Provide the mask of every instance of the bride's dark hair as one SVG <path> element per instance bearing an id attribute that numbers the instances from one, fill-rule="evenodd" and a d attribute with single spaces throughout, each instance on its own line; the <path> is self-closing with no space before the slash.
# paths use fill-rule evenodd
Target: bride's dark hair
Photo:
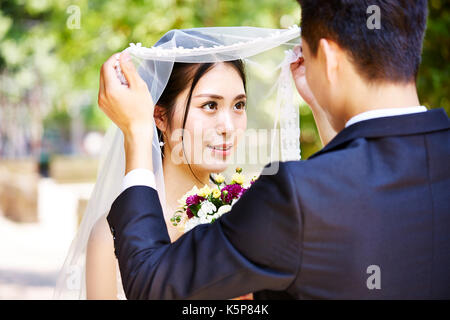
<path id="1" fill-rule="evenodd" d="M 176 100 L 180 93 L 184 91 L 189 85 L 189 91 L 185 106 L 182 125 L 182 132 L 183 153 L 186 159 L 186 154 L 184 148 L 184 131 L 187 118 L 189 111 L 193 91 L 200 78 L 216 65 L 215 63 L 185 63 L 175 62 L 173 66 L 171 74 L 167 84 L 157 103 L 158 106 L 164 109 L 162 115 L 162 116 L 166 117 L 169 128 L 172 121 L 176 103 Z M 239 74 L 243 82 L 244 90 L 246 90 L 246 81 L 244 65 L 242 60 L 235 60 L 223 62 L 232 66 Z M 159 140 L 162 141 L 162 132 L 157 128 Z M 191 167 L 188 162 L 189 168 L 194 176 L 198 179 L 193 172 Z M 162 147 L 161 153 L 164 153 L 164 147 Z"/>

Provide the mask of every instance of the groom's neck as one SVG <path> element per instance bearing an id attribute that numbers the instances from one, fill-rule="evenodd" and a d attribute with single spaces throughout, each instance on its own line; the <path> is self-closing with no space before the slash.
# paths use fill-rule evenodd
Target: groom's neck
<path id="1" fill-rule="evenodd" d="M 420 105 L 416 86 L 414 82 L 403 84 L 388 83 L 367 85 L 366 83 L 362 82 L 353 87 L 352 89 L 345 104 L 343 117 L 346 122 L 356 115 L 367 111 L 379 109 L 396 108 L 406 108 Z"/>

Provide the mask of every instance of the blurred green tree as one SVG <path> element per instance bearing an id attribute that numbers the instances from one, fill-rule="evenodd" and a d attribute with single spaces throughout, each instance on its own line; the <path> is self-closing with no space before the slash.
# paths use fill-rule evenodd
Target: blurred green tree
<path id="1" fill-rule="evenodd" d="M 44 134 L 43 124 L 53 132 L 59 128 L 62 137 L 67 136 L 67 122 L 60 119 L 82 118 L 86 130 L 105 130 L 110 122 L 101 112 L 97 106 L 97 97 L 100 65 L 111 55 L 126 48 L 130 42 L 140 42 L 149 47 L 170 29 L 209 26 L 251 25 L 277 28 L 298 22 L 299 8 L 296 2 L 291 0 L 263 0 L 256 3 L 243 0 L 224 1 L 212 0 L 143 0 L 133 1 L 117 0 L 113 1 L 61 0 L 9 0 L 1 2 L 0 17 L 0 75 L 2 82 L 0 89 L 1 100 L 0 120 L 8 117 L 14 122 L 19 116 L 14 111 L 19 105 L 38 110 L 33 121 L 39 129 L 33 136 L 34 145 L 39 145 L 38 141 Z M 29 102 L 26 98 L 33 91 L 39 92 L 41 100 Z M 29 126 L 25 125 L 20 129 L 14 129 L 28 136 Z"/>
<path id="2" fill-rule="evenodd" d="M 450 88 L 450 38 L 449 34 L 450 26 L 450 2 L 443 0 L 429 0 L 429 15 L 423 49 L 422 62 L 419 72 L 417 85 L 421 102 L 429 108 L 444 108 L 449 116 L 450 114 L 450 102 L 449 98 Z"/>
<path id="3" fill-rule="evenodd" d="M 105 130 L 110 122 L 97 107 L 98 80 L 100 65 L 111 55 L 127 47 L 130 42 L 140 42 L 149 47 L 166 32 L 174 28 L 244 25 L 277 28 L 299 23 L 300 9 L 295 0 L 261 0 L 257 1 L 239 0 L 140 0 L 133 1 L 119 0 L 112 1 L 64 0 L 2 0 L 0 4 L 0 126 L 0 137 L 10 136 L 10 149 L 17 145 L 15 141 L 30 140 L 29 149 L 22 152 L 33 154 L 34 149 L 38 149 L 46 127 L 53 132 L 61 131 L 61 136 L 66 137 L 70 120 L 74 118 L 83 123 L 83 130 Z M 418 85 L 420 97 L 424 104 L 432 108 L 443 107 L 450 113 L 449 90 L 449 54 L 450 42 L 448 32 L 450 25 L 449 2 L 442 0 L 429 0 L 430 14 L 423 52 L 423 62 L 419 74 Z M 304 159 L 321 148 L 313 118 L 309 108 L 305 105 L 301 107 L 302 153 Z M 0 156 L 5 156 L 5 147 L 0 149 Z M 23 110 L 29 110 L 25 119 Z M 21 154 L 12 152 L 16 156 Z"/>

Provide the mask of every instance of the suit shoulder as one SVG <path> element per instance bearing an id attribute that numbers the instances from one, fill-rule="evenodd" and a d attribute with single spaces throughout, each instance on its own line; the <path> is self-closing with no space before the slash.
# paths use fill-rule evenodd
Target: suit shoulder
<path id="1" fill-rule="evenodd" d="M 282 162 L 279 163 L 279 171 L 280 175 L 288 177 L 295 175 L 309 175 L 314 174 L 315 171 L 325 167 L 329 166 L 332 159 L 337 160 L 338 156 L 328 154 L 323 157 L 319 157 L 311 159 L 305 160 L 298 160 Z"/>

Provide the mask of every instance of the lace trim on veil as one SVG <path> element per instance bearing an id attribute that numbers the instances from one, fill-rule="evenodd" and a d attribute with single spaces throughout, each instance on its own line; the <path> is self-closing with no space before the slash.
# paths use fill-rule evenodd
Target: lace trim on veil
<path id="1" fill-rule="evenodd" d="M 229 52 L 233 50 L 238 51 L 246 49 L 250 49 L 258 43 L 267 42 L 272 38 L 275 47 L 281 42 L 289 41 L 291 39 L 300 35 L 301 28 L 296 25 L 292 25 L 288 29 L 275 31 L 274 33 L 267 37 L 258 37 L 249 41 L 243 41 L 228 45 L 214 45 L 213 47 L 207 48 L 202 46 L 191 48 L 185 48 L 181 46 L 168 49 L 162 48 L 158 46 L 149 47 L 142 46 L 142 43 L 130 43 L 128 48 L 124 49 L 140 58 L 149 59 L 156 57 L 171 57 L 175 56 L 180 57 L 185 56 L 219 54 L 225 52 Z"/>

